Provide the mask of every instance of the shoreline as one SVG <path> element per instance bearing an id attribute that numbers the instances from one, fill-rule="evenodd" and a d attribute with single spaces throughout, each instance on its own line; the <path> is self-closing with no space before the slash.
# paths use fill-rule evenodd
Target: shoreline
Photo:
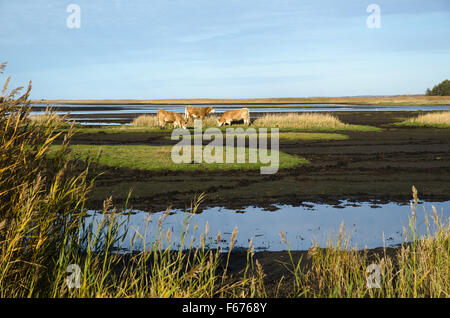
<path id="1" fill-rule="evenodd" d="M 83 105 L 87 104 L 92 105 L 186 105 L 232 105 L 247 104 L 255 106 L 262 105 L 282 105 L 285 107 L 290 104 L 322 104 L 382 106 L 383 105 L 410 106 L 420 105 L 423 106 L 450 105 L 450 96 L 403 95 L 396 96 L 358 97 L 326 97 L 272 98 L 233 99 L 145 99 L 141 100 L 137 99 L 82 99 L 78 100 L 72 99 L 67 99 L 31 100 L 31 104 L 50 104 Z"/>

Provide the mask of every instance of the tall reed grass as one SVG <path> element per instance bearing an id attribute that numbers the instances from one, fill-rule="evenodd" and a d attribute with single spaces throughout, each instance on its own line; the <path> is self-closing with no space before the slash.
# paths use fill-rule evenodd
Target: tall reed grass
<path id="1" fill-rule="evenodd" d="M 286 114 L 266 114 L 261 117 L 256 119 L 252 124 L 253 126 L 260 127 L 289 128 L 312 129 L 320 128 L 321 129 L 327 129 L 346 128 L 348 125 L 340 121 L 337 117 L 330 114 L 314 113 L 290 113 Z"/>
<path id="2" fill-rule="evenodd" d="M 51 125 L 57 125 L 61 126 L 65 123 L 64 122 L 67 117 L 67 115 L 63 116 L 61 116 L 55 113 L 49 108 L 47 107 L 45 114 L 37 115 L 29 115 L 28 118 L 31 124 L 38 125 L 42 125 L 46 126 Z"/>
<path id="3" fill-rule="evenodd" d="M 156 115 L 149 115 L 145 114 L 147 115 L 141 115 L 136 118 L 132 121 L 132 126 L 140 127 L 144 127 L 155 128 L 159 127 L 158 120 Z"/>
<path id="4" fill-rule="evenodd" d="M 433 126 L 450 127 L 450 111 L 443 111 L 441 112 L 436 112 L 428 113 L 416 116 L 408 119 L 400 123 L 400 125 L 415 126 Z"/>

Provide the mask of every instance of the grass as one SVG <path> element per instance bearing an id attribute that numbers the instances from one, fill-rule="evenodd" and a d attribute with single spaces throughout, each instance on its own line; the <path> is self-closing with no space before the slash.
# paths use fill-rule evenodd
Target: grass
<path id="1" fill-rule="evenodd" d="M 450 111 L 444 111 L 440 112 L 436 112 L 428 113 L 416 116 L 405 120 L 399 123 L 395 124 L 399 126 L 416 127 L 425 127 L 446 128 L 450 128 Z"/>
<path id="2" fill-rule="evenodd" d="M 287 114 L 267 114 L 255 120 L 252 124 L 252 126 L 257 127 L 292 129 L 320 131 L 380 131 L 381 129 L 376 127 L 359 125 L 352 125 L 341 122 L 336 116 L 330 114 L 320 113 L 289 113 Z"/>
<path id="3" fill-rule="evenodd" d="M 336 133 L 313 133 L 293 132 L 281 132 L 278 137 L 282 140 L 304 140 L 308 141 L 319 140 L 345 140 L 349 138 L 347 135 L 340 134 Z"/>
<path id="4" fill-rule="evenodd" d="M 156 115 L 143 115 L 139 116 L 132 121 L 131 125 L 135 127 L 141 127 L 158 128 L 159 126 L 158 120 Z"/>
<path id="5" fill-rule="evenodd" d="M 155 128 L 159 128 L 158 120 L 156 115 L 152 115 L 144 114 L 146 115 L 141 115 L 136 118 L 132 121 L 131 126 L 136 127 Z M 207 127 L 216 127 L 219 116 L 215 115 L 208 115 L 202 122 L 202 126 L 206 128 Z M 192 119 L 188 122 L 188 126 L 193 127 L 193 123 Z M 168 128 L 173 128 L 173 124 L 170 124 L 170 127 L 168 124 Z"/>
<path id="6" fill-rule="evenodd" d="M 173 146 L 149 146 L 143 145 L 115 146 L 103 145 L 99 146 L 93 145 L 72 145 L 70 148 L 72 152 L 72 158 L 77 158 L 83 161 L 90 156 L 101 154 L 98 160 L 98 164 L 114 167 L 124 167 L 136 169 L 156 171 L 161 170 L 182 170 L 186 171 L 205 170 L 250 170 L 259 169 L 267 165 L 259 162 L 255 163 L 249 163 L 249 148 L 242 149 L 245 153 L 245 163 L 195 163 L 185 163 L 175 164 L 171 157 L 171 153 Z M 280 168 L 287 168 L 302 164 L 308 163 L 307 160 L 299 157 L 279 152 L 279 156 Z M 59 146 L 52 146 L 50 150 L 50 156 L 59 150 Z M 227 149 L 225 146 L 223 149 L 224 162 Z M 194 162 L 193 155 L 194 151 L 192 147 L 191 154 L 192 162 Z M 235 159 L 239 148 L 234 148 Z M 269 151 L 269 157 L 273 151 Z"/>
<path id="7" fill-rule="evenodd" d="M 279 132 L 279 139 L 282 141 L 287 141 L 302 140 L 309 141 L 330 140 L 347 140 L 349 137 L 346 135 L 335 133 L 319 133 L 297 132 Z M 247 133 L 245 137 L 246 139 L 253 138 L 258 138 L 259 134 L 258 135 L 258 131 L 256 134 Z M 196 134 L 191 134 L 191 139 L 195 138 Z M 171 140 L 171 136 L 166 136 L 165 139 Z M 268 138 L 270 138 L 270 130 L 268 133 Z M 208 135 L 208 133 L 204 131 L 204 135 Z M 224 132 L 224 136 L 226 139 L 226 132 Z"/>

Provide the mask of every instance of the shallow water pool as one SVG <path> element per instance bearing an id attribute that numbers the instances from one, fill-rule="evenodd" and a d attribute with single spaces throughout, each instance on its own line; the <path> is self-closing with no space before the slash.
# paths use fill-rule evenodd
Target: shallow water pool
<path id="1" fill-rule="evenodd" d="M 325 247 L 330 239 L 336 241 L 342 223 L 344 232 L 349 238 L 349 247 L 365 248 L 390 247 L 403 243 L 405 239 L 404 229 L 408 229 L 411 216 L 411 207 L 409 201 L 402 205 L 396 203 L 376 204 L 369 202 L 358 203 L 343 201 L 339 206 L 335 206 L 305 202 L 303 206 L 277 205 L 278 210 L 268 211 L 262 208 L 250 206 L 242 210 L 229 209 L 221 207 L 213 207 L 205 209 L 202 213 L 193 214 L 178 210 L 171 211 L 161 223 L 160 234 L 165 233 L 170 229 L 171 235 L 170 241 L 164 240 L 164 245 L 170 244 L 173 249 L 179 249 L 181 235 L 186 228 L 186 221 L 189 225 L 183 247 L 188 248 L 190 244 L 195 247 L 199 246 L 201 233 L 205 233 L 206 224 L 208 223 L 209 232 L 205 241 L 210 248 L 220 247 L 226 251 L 229 247 L 233 229 L 237 228 L 235 248 L 247 248 L 252 238 L 255 251 L 266 250 L 270 251 L 293 250 L 308 250 L 315 241 L 321 247 Z M 127 220 L 128 232 L 127 238 L 121 248 L 137 250 L 142 249 L 142 240 L 138 240 L 132 245 L 133 237 L 137 237 L 136 233 L 146 234 L 146 243 L 151 242 L 158 234 L 158 223 L 164 216 L 164 212 L 150 213 L 133 210 L 131 215 L 122 216 L 123 221 Z M 427 234 L 427 224 L 425 215 L 433 215 L 432 205 L 436 208 L 438 215 L 448 222 L 450 215 L 450 201 L 445 202 L 419 202 L 416 208 L 416 219 L 417 229 L 420 234 Z M 90 220 L 97 223 L 104 217 L 99 213 L 91 212 Z M 283 243 L 280 237 L 281 230 L 285 235 L 287 243 Z M 435 227 L 430 217 L 430 232 L 434 231 Z M 216 239 L 219 230 L 221 234 L 221 239 L 217 244 Z"/>

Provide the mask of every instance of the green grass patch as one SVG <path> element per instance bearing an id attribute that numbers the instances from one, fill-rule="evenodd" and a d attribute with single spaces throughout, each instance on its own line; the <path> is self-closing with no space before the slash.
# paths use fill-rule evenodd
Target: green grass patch
<path id="1" fill-rule="evenodd" d="M 346 135 L 335 133 L 320 133 L 298 132 L 279 132 L 279 140 L 303 140 L 307 141 L 326 140 L 345 140 L 350 138 Z M 247 140 L 250 137 L 254 138 L 254 137 L 258 138 L 258 134 L 249 134 L 245 136 Z M 171 136 L 165 136 L 165 139 L 171 140 Z M 194 139 L 195 134 L 191 134 L 191 139 Z M 271 136 L 269 130 L 267 137 L 270 138 Z M 208 135 L 207 133 L 203 136 Z M 226 136 L 226 134 L 223 135 Z"/>
<path id="2" fill-rule="evenodd" d="M 423 123 L 413 122 L 407 121 L 402 122 L 394 123 L 393 125 L 397 126 L 406 127 L 419 127 L 438 128 L 450 128 L 450 124 L 441 124 Z"/>
<path id="3" fill-rule="evenodd" d="M 281 132 L 278 137 L 282 140 L 305 140 L 307 141 L 312 140 L 310 141 L 319 140 L 345 140 L 349 138 L 347 135 L 340 134 L 336 133 L 315 133 L 295 132 Z"/>
<path id="4" fill-rule="evenodd" d="M 123 146 L 99 145 L 73 145 L 69 147 L 72 151 L 72 158 L 83 160 L 90 156 L 100 155 L 98 163 L 102 165 L 114 167 L 124 167 L 136 169 L 156 171 L 161 170 L 183 170 L 187 171 L 204 170 L 249 170 L 258 169 L 270 165 L 259 162 L 253 163 L 249 163 L 249 149 L 245 147 L 245 162 L 243 163 L 226 163 L 224 159 L 224 163 L 182 163 L 178 164 L 174 163 L 171 156 L 172 146 L 158 146 L 136 145 Z M 281 152 L 279 152 L 279 169 L 286 168 L 309 163 L 306 159 Z M 57 151 L 59 146 L 52 146 L 50 150 L 50 156 Z M 223 147 L 223 154 L 224 158 L 226 154 L 227 148 Z M 238 148 L 234 148 L 235 156 L 236 159 Z M 194 161 L 193 152 L 193 148 L 191 154 L 192 162 Z M 273 154 L 269 149 L 268 153 L 269 157 Z"/>

